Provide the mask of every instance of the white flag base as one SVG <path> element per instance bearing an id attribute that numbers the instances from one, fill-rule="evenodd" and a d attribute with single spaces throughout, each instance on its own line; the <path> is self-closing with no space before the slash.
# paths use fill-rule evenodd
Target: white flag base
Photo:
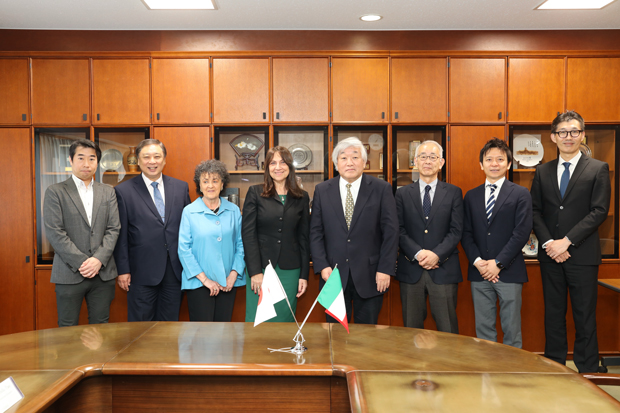
<path id="1" fill-rule="evenodd" d="M 275 349 L 267 348 L 272 352 L 279 352 L 290 353 L 300 355 L 308 351 L 308 347 L 302 346 L 305 340 L 300 330 L 299 330 L 293 340 L 296 343 L 294 347 L 289 347 L 285 348 Z"/>

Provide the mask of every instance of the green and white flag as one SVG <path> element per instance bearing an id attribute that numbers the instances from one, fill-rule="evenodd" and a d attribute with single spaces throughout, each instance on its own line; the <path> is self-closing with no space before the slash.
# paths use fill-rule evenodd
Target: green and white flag
<path id="1" fill-rule="evenodd" d="M 339 275 L 339 270 L 336 266 L 332 272 L 317 298 L 319 303 L 326 309 L 325 312 L 340 322 L 349 333 L 347 316 L 343 292 L 340 274 Z"/>

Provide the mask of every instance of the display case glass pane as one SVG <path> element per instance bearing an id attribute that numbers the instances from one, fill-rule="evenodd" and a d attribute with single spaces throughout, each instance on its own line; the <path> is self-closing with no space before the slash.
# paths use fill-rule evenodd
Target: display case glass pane
<path id="1" fill-rule="evenodd" d="M 334 140 L 333 147 L 335 148 L 338 142 L 350 137 L 356 137 L 364 144 L 367 151 L 368 157 L 364 173 L 387 181 L 387 133 L 387 128 L 383 127 L 370 126 L 366 127 L 356 126 L 334 126 Z M 334 166 L 334 176 L 338 175 L 335 164 Z"/>
<path id="2" fill-rule="evenodd" d="M 264 182 L 265 155 L 269 147 L 269 135 L 268 128 L 217 127 L 216 126 L 214 136 L 215 144 L 214 157 L 225 164 L 230 174 L 230 181 L 222 194 L 242 209 L 245 200 L 245 196 L 250 186 Z"/>
<path id="3" fill-rule="evenodd" d="M 99 146 L 102 152 L 102 157 L 96 177 L 97 181 L 113 186 L 115 186 L 140 174 L 141 172 L 138 166 L 135 151 L 136 146 L 143 140 L 149 138 L 149 128 L 95 128 L 95 141 Z"/>
<path id="4" fill-rule="evenodd" d="M 392 176 L 394 193 L 399 188 L 411 184 L 419 179 L 419 172 L 414 163 L 415 150 L 423 141 L 432 140 L 438 142 L 444 148 L 443 155 L 444 159 L 446 158 L 445 143 L 445 138 L 446 130 L 445 126 L 395 126 L 392 131 L 393 141 L 393 151 L 392 164 L 393 172 Z M 438 179 L 445 180 L 445 169 L 447 161 L 439 172 Z"/>
<path id="5" fill-rule="evenodd" d="M 618 148 L 616 144 L 619 129 L 618 125 L 586 125 L 585 136 L 581 146 L 582 152 L 593 158 L 608 163 L 612 191 L 610 206 L 607 219 L 599 228 L 599 234 L 601 241 L 601 249 L 603 258 L 618 258 L 619 254 L 618 239 L 618 171 Z M 509 138 L 514 160 L 513 165 L 509 173 L 510 180 L 531 190 L 532 183 L 537 166 L 557 158 L 558 154 L 557 147 L 550 139 L 550 130 L 549 125 L 512 125 L 510 129 Z M 537 258 L 536 252 L 540 247 L 534 236 L 523 251 L 527 258 Z"/>

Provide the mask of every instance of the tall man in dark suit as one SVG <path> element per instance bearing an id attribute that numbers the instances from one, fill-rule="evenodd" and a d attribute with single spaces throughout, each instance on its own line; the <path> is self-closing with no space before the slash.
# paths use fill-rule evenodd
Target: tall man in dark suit
<path id="1" fill-rule="evenodd" d="M 475 314 L 476 334 L 478 338 L 497 342 L 496 318 L 497 310 L 496 304 L 499 298 L 501 324 L 504 335 L 502 343 L 522 349 L 521 318 L 522 292 L 523 285 L 528 279 L 522 249 L 528 240 L 532 229 L 532 203 L 529 191 L 525 188 L 506 180 L 506 173 L 512 162 L 512 154 L 505 141 L 495 138 L 486 143 L 480 152 L 480 165 L 486 176 L 486 183 L 467 192 L 464 201 L 465 218 L 462 245 L 469 261 L 468 278 L 471 282 L 471 287 Z"/>
<path id="2" fill-rule="evenodd" d="M 115 294 L 115 280 L 117 273 L 113 252 L 119 234 L 120 226 L 115 192 L 110 186 L 95 182 L 93 178 L 101 157 L 101 152 L 98 146 L 91 141 L 82 139 L 74 142 L 70 147 L 70 162 L 72 169 L 72 176 L 65 181 L 51 186 L 46 190 L 44 202 L 44 221 L 47 237 L 55 251 L 52 270 L 51 282 L 55 284 L 59 327 L 77 325 L 82 302 L 86 300 L 90 324 L 107 323 L 109 318 L 109 309 Z"/>
<path id="3" fill-rule="evenodd" d="M 166 162 L 166 148 L 160 141 L 153 139 L 142 140 L 136 148 L 136 153 L 142 174 L 117 186 L 116 190 L 121 226 L 120 236 L 114 253 L 119 271 L 118 284 L 127 291 L 128 313 L 128 321 L 178 321 L 182 293 L 181 286 L 182 266 L 178 256 L 178 235 L 183 208 L 190 203 L 188 183 L 161 174 Z"/>
<path id="4" fill-rule="evenodd" d="M 545 356 L 560 363 L 565 364 L 568 349 L 566 328 L 567 290 L 570 296 L 576 330 L 573 359 L 580 373 L 596 372 L 598 368 L 598 348 L 596 324 L 597 283 L 598 267 L 601 262 L 601 252 L 598 228 L 607 218 L 610 203 L 611 189 L 608 164 L 591 158 L 580 152 L 580 143 L 583 139 L 585 127 L 582 117 L 577 112 L 569 111 L 557 116 L 552 123 L 551 138 L 559 150 L 559 158 L 539 166 L 536 171 L 531 190 L 533 205 L 534 230 L 542 246 L 538 255 L 540 263 L 545 305 L 545 333 L 546 337 Z"/>
<path id="5" fill-rule="evenodd" d="M 333 268 L 337 263 L 341 277 L 348 319 L 350 320 L 352 312 L 355 323 L 376 324 L 382 305 L 383 295 L 390 285 L 390 276 L 394 276 L 398 242 L 398 224 L 394 199 L 391 192 L 391 186 L 384 181 L 362 173 L 367 160 L 367 153 L 362 143 L 356 138 L 347 138 L 338 143 L 332 154 L 332 159 L 340 175 L 316 186 L 311 217 L 310 246 L 315 271 L 321 273 L 321 287 L 331 274 Z M 335 322 L 334 318 L 328 317 L 327 322 Z"/>
<path id="6" fill-rule="evenodd" d="M 420 180 L 397 190 L 396 200 L 400 230 L 400 254 L 398 258 L 397 275 L 400 285 L 404 324 L 408 327 L 423 328 L 427 313 L 427 297 L 429 298 L 432 315 L 439 331 L 458 334 L 458 323 L 456 311 L 458 286 L 462 279 L 458 256 L 457 245 L 461 239 L 463 227 L 463 205 L 461 188 L 438 180 L 438 174 L 444 164 L 443 149 L 439 143 L 430 140 L 424 142 L 416 149 L 415 164 L 419 171 Z"/>

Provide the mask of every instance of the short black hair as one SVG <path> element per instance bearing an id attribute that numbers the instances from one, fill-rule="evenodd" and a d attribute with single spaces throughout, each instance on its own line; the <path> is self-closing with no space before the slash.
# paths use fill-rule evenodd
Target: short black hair
<path id="1" fill-rule="evenodd" d="M 495 137 L 486 143 L 483 147 L 480 152 L 480 156 L 479 157 L 480 163 L 483 163 L 484 156 L 488 153 L 491 149 L 496 148 L 503 152 L 507 158 L 508 164 L 512 164 L 512 153 L 509 147 L 504 140 L 499 139 Z"/>
<path id="2" fill-rule="evenodd" d="M 96 143 L 86 139 L 80 139 L 74 141 L 71 145 L 69 151 L 71 161 L 73 161 L 76 151 L 78 147 L 90 148 L 95 150 L 98 164 L 100 162 L 102 155 L 101 151 L 99 147 Z"/>
<path id="3" fill-rule="evenodd" d="M 574 111 L 567 111 L 560 114 L 553 120 L 551 127 L 551 133 L 556 132 L 557 127 L 559 123 L 565 122 L 569 122 L 573 120 L 577 120 L 579 122 L 581 130 L 585 130 L 585 124 L 583 119 L 581 115 Z"/>
<path id="4" fill-rule="evenodd" d="M 162 142 L 156 139 L 145 139 L 140 142 L 136 148 L 136 156 L 139 157 L 140 153 L 145 146 L 154 145 L 158 145 L 162 148 L 164 158 L 166 158 L 167 154 L 167 150 Z"/>

